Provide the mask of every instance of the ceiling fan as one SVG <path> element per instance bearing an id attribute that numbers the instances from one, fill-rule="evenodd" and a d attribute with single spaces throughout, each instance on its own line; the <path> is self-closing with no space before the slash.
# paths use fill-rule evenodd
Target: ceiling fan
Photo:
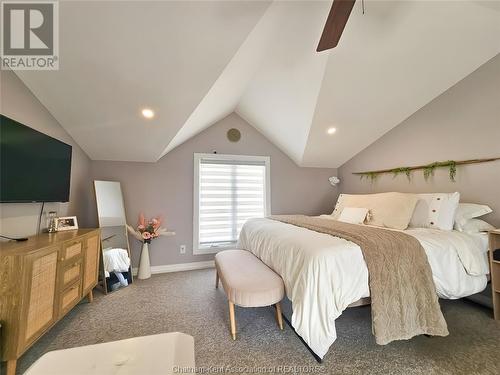
<path id="1" fill-rule="evenodd" d="M 353 7 L 356 0 L 334 0 L 327 19 L 324 28 L 316 51 L 319 52 L 336 47 L 340 39 Z"/>

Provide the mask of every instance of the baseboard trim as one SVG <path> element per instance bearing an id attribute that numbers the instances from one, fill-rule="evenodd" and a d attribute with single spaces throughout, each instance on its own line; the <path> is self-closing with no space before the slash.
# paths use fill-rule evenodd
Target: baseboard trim
<path id="1" fill-rule="evenodd" d="M 210 268 L 214 268 L 215 264 L 213 260 L 209 261 L 205 261 L 186 263 L 174 264 L 154 266 L 151 266 L 151 274 L 158 274 L 176 272 L 184 271 L 195 270 Z M 133 268 L 132 271 L 133 275 L 136 276 L 138 272 L 138 268 Z"/>

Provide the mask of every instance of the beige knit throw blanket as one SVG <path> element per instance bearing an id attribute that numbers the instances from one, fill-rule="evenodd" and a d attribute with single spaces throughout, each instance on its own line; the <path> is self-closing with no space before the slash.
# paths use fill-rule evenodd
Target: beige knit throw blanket
<path id="1" fill-rule="evenodd" d="M 384 345 L 394 340 L 408 339 L 416 335 L 425 334 L 437 336 L 448 336 L 447 325 L 440 308 L 431 270 L 425 251 L 416 238 L 401 232 L 345 223 L 333 220 L 299 215 L 279 215 L 269 217 L 271 219 L 346 239 L 360 246 L 369 272 L 369 284 L 371 300 L 372 328 L 377 344 Z"/>

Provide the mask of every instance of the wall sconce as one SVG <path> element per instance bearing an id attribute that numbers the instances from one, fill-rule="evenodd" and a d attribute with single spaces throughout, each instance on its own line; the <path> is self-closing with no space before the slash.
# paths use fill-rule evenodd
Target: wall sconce
<path id="1" fill-rule="evenodd" d="M 329 181 L 331 185 L 335 187 L 337 185 L 340 183 L 340 179 L 338 177 L 334 176 L 333 176 L 329 178 Z"/>

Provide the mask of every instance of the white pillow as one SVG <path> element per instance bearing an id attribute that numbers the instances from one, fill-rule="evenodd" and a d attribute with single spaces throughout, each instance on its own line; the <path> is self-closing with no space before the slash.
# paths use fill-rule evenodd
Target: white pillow
<path id="1" fill-rule="evenodd" d="M 492 225 L 483 220 L 477 219 L 470 219 L 466 221 L 462 228 L 462 232 L 471 233 L 485 232 L 496 229 L 493 225 Z"/>
<path id="2" fill-rule="evenodd" d="M 455 229 L 461 231 L 466 222 L 471 219 L 479 217 L 492 212 L 492 210 L 489 206 L 485 205 L 476 204 L 468 203 L 460 203 L 458 207 L 457 211 L 455 215 Z"/>
<path id="3" fill-rule="evenodd" d="M 429 228 L 445 230 L 452 230 L 454 224 L 456 211 L 459 203 L 460 195 L 457 191 L 454 193 L 444 193 L 422 194 L 417 194 L 418 200 L 416 206 L 409 224 L 409 227 L 416 228 Z"/>
<path id="4" fill-rule="evenodd" d="M 345 207 L 342 211 L 338 220 L 343 222 L 355 224 L 363 224 L 367 215 L 369 210 L 367 208 L 363 208 Z"/>
<path id="5" fill-rule="evenodd" d="M 367 217 L 366 224 L 371 225 L 390 228 L 403 230 L 407 228 L 418 198 L 415 194 L 392 192 L 384 193 L 355 195 L 347 194 L 340 194 L 337 201 L 335 208 L 332 214 L 334 220 L 338 220 L 344 207 L 348 207 L 367 208 L 371 214 Z"/>

